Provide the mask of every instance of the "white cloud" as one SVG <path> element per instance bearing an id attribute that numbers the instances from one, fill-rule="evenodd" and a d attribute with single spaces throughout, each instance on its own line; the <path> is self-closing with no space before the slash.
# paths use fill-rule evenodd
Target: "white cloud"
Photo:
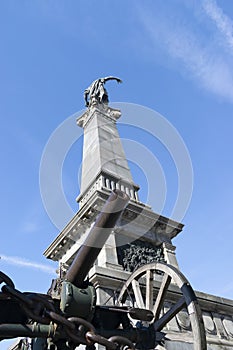
<path id="1" fill-rule="evenodd" d="M 172 60 L 172 65 L 181 72 L 193 80 L 208 91 L 233 102 L 233 65 L 229 59 L 223 54 L 217 44 L 211 40 L 214 33 L 210 33 L 206 30 L 208 38 L 203 35 L 201 30 L 197 31 L 195 27 L 195 17 L 192 18 L 192 23 L 187 23 L 180 21 L 175 16 L 167 18 L 164 16 L 156 18 L 142 9 L 139 13 L 139 17 L 144 28 L 150 38 L 149 44 L 151 53 L 155 58 L 160 49 Z"/>
<path id="2" fill-rule="evenodd" d="M 20 266 L 31 268 L 42 271 L 43 272 L 55 275 L 55 270 L 53 267 L 43 264 L 41 264 L 36 262 L 30 261 L 26 259 L 19 257 L 12 256 L 8 256 L 0 254 L 0 263 L 2 259 L 2 261 L 9 264 Z"/>
<path id="3" fill-rule="evenodd" d="M 223 11 L 217 4 L 215 0 L 203 0 L 203 8 L 205 12 L 214 22 L 221 33 L 222 33 L 226 43 L 227 43 L 230 49 L 233 50 L 233 22 Z"/>
<path id="4" fill-rule="evenodd" d="M 37 231 L 38 231 L 38 227 L 36 223 L 34 222 L 26 221 L 28 222 L 24 222 L 22 226 L 21 231 L 25 232 L 26 233 L 33 233 Z"/>

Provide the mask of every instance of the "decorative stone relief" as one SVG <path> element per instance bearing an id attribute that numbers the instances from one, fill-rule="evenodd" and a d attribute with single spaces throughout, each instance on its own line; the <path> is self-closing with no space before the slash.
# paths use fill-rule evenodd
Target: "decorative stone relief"
<path id="1" fill-rule="evenodd" d="M 108 108 L 108 114 L 110 114 L 110 116 L 114 119 L 119 119 L 121 115 L 121 111 L 117 109 Z"/>
<path id="2" fill-rule="evenodd" d="M 233 319 L 230 317 L 226 316 L 226 318 L 225 316 L 222 322 L 223 322 L 223 325 L 228 335 L 232 338 L 233 338 Z"/>
<path id="3" fill-rule="evenodd" d="M 216 335 L 216 328 L 214 323 L 210 312 L 203 312 L 203 319 L 206 332 L 208 334 Z"/>
<path id="4" fill-rule="evenodd" d="M 222 319 L 220 314 L 213 313 L 213 319 L 216 326 L 217 332 L 217 334 L 220 338 L 227 339 L 227 335 L 225 330 L 223 326 Z"/>
<path id="5" fill-rule="evenodd" d="M 183 309 L 185 310 L 182 310 L 178 313 L 176 317 L 177 319 L 177 321 L 181 329 L 186 330 L 191 330 L 191 324 L 189 316 L 187 310 Z"/>
<path id="6" fill-rule="evenodd" d="M 137 218 L 137 213 L 136 213 L 132 211 L 130 211 L 126 209 L 124 213 L 123 212 L 123 217 L 128 219 L 129 220 L 133 220 Z"/>
<path id="7" fill-rule="evenodd" d="M 136 270 L 139 266 L 157 261 L 165 262 L 164 257 L 162 246 L 156 247 L 151 243 L 144 241 L 137 240 L 132 243 L 117 248 L 119 264 L 123 266 L 124 270 L 132 272 Z"/>

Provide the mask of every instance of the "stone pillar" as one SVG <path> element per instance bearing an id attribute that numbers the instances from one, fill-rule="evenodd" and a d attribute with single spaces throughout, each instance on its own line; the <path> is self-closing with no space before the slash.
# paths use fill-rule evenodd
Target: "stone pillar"
<path id="1" fill-rule="evenodd" d="M 164 242 L 162 246 L 163 246 L 164 257 L 166 262 L 171 265 L 179 269 L 178 263 L 177 261 L 175 252 L 176 248 L 175 246 L 169 243 L 165 242 Z"/>
<path id="2" fill-rule="evenodd" d="M 123 270 L 123 268 L 118 262 L 116 243 L 115 238 L 114 231 L 109 237 L 106 243 L 100 253 L 98 257 L 97 264 L 99 266 L 107 268 L 113 268 L 119 270 Z"/>
<path id="3" fill-rule="evenodd" d="M 121 113 L 120 110 L 114 109 L 104 105 L 98 104 L 91 107 L 77 120 L 77 124 L 84 129 L 83 158 L 82 169 L 81 188 L 81 192 L 77 200 L 81 208 L 87 201 L 89 199 L 88 192 L 92 191 L 99 177 L 103 175 L 103 186 L 110 191 L 116 188 L 121 188 L 125 192 L 130 195 L 130 190 L 132 189 L 134 193 L 140 188 L 134 183 L 117 129 L 116 120 L 120 117 Z"/>

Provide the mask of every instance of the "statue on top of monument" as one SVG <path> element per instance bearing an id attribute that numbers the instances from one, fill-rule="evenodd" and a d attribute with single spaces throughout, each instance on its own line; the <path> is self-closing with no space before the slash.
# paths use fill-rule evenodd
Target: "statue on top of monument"
<path id="1" fill-rule="evenodd" d="M 102 103 L 106 104 L 109 102 L 108 98 L 108 94 L 104 86 L 105 83 L 109 80 L 115 80 L 119 83 L 122 83 L 122 80 L 116 77 L 111 76 L 103 78 L 100 78 L 92 82 L 92 84 L 85 90 L 84 95 L 85 103 L 86 107 L 97 104 L 98 103 Z"/>

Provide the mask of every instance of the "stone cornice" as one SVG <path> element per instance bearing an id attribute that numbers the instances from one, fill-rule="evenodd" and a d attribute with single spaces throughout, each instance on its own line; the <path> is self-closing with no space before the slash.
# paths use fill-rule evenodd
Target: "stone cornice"
<path id="1" fill-rule="evenodd" d="M 83 128 L 85 128 L 88 124 L 94 115 L 95 114 L 101 115 L 107 119 L 115 123 L 120 117 L 121 115 L 121 111 L 117 109 L 114 109 L 108 106 L 101 104 L 96 105 L 91 107 L 87 109 L 87 111 L 78 118 L 77 119 L 77 125 Z"/>
<path id="2" fill-rule="evenodd" d="M 183 224 L 162 216 L 152 211 L 149 207 L 142 203 L 134 201 L 130 201 L 127 207 L 123 213 L 119 225 L 113 230 L 117 233 L 121 233 L 132 240 L 140 238 L 143 232 L 146 239 L 158 245 L 164 242 L 170 243 L 172 238 L 173 238 L 183 229 Z M 110 191 L 95 191 L 88 201 L 75 215 L 45 251 L 44 254 L 47 258 L 58 261 L 75 242 L 82 236 L 95 220 L 98 214 L 109 196 Z"/>

